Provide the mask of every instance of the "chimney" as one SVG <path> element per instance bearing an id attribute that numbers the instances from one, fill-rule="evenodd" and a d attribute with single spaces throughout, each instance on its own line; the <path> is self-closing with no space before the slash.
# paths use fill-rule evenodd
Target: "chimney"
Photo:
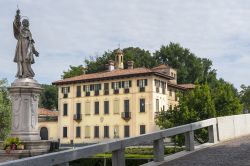
<path id="1" fill-rule="evenodd" d="M 133 69 L 134 62 L 133 61 L 129 61 L 127 62 L 128 64 L 128 69 Z"/>
<path id="2" fill-rule="evenodd" d="M 108 71 L 110 71 L 114 70 L 114 64 L 113 60 L 109 60 L 108 63 Z"/>

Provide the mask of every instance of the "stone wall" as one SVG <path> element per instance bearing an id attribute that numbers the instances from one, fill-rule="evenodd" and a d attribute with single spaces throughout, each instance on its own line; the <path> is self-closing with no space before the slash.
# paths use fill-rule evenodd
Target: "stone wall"
<path id="1" fill-rule="evenodd" d="M 239 115 L 235 115 L 231 116 L 219 117 L 217 118 L 218 132 L 218 137 L 219 141 L 222 141 L 236 138 L 241 136 L 248 135 L 250 134 L 250 114 L 243 114 Z"/>

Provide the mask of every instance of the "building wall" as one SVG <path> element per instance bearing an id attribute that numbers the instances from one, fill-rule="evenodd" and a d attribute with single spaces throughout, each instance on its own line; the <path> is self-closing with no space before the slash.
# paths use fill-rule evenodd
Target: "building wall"
<path id="1" fill-rule="evenodd" d="M 59 98 L 59 125 L 58 132 L 62 143 L 70 143 L 70 140 L 74 140 L 74 143 L 88 143 L 106 141 L 112 139 L 118 139 L 114 137 L 114 127 L 119 125 L 119 138 L 124 138 L 124 126 L 129 124 L 130 128 L 130 136 L 135 136 L 140 135 L 140 125 L 145 125 L 146 133 L 152 132 L 159 129 L 155 126 L 156 104 L 156 99 L 159 99 L 159 108 L 160 110 L 164 108 L 166 110 L 168 107 L 168 94 L 166 88 L 165 94 L 162 94 L 162 88 L 159 88 L 160 92 L 157 94 L 154 80 L 156 79 L 167 82 L 168 81 L 164 79 L 156 76 L 144 76 L 140 77 L 136 77 L 124 79 L 106 81 L 98 82 L 91 82 L 91 84 L 95 84 L 102 83 L 102 89 L 99 96 L 94 96 L 94 91 L 92 91 L 90 96 L 86 97 L 82 89 L 83 84 L 73 84 L 69 85 L 59 86 L 58 94 Z M 130 79 L 132 82 L 132 87 L 130 87 L 130 92 L 126 94 L 123 92 L 124 88 L 119 88 L 120 94 L 113 94 L 113 90 L 111 87 L 111 82 L 120 81 L 125 81 Z M 121 116 L 121 114 L 124 110 L 124 100 L 129 100 L 129 109 L 131 113 L 131 119 L 126 121 Z M 82 121 L 75 121 L 73 118 L 74 114 L 76 114 L 76 103 L 81 103 L 81 107 Z M 145 92 L 139 92 L 139 88 L 137 85 L 137 79 L 147 79 L 147 85 L 145 88 Z M 61 87 L 65 87 L 70 86 L 70 93 L 68 94 L 68 98 L 63 98 L 63 94 L 61 92 Z M 145 99 L 145 112 L 140 112 L 140 102 L 139 102 L 141 98 Z M 94 102 L 99 100 L 99 114 L 97 115 L 94 114 Z M 115 99 L 119 101 L 119 113 L 117 114 L 114 113 L 114 103 Z M 104 87 L 103 83 L 109 83 L 109 95 L 103 95 L 104 91 L 103 89 Z M 109 101 L 109 114 L 104 114 L 104 101 Z M 85 108 L 86 102 L 90 102 L 91 113 L 88 115 L 85 114 Z M 63 106 L 64 102 L 68 104 L 68 115 L 63 117 Z M 99 126 L 99 138 L 94 138 L 94 126 Z M 109 126 L 109 138 L 104 138 L 104 126 Z M 90 127 L 90 138 L 85 138 L 85 129 L 86 125 Z M 81 136 L 78 138 L 76 138 L 76 129 L 77 125 L 81 127 Z M 81 97 L 75 97 L 76 95 L 77 86 L 81 86 Z M 67 138 L 63 138 L 63 126 L 68 128 L 67 132 L 68 132 Z"/>
<path id="2" fill-rule="evenodd" d="M 49 140 L 58 140 L 59 137 L 58 132 L 58 126 L 59 128 L 58 123 L 57 121 L 50 121 L 52 122 L 48 121 L 46 121 L 40 122 L 42 121 L 38 122 L 39 131 L 40 133 L 40 129 L 43 127 L 46 127 L 48 130 L 48 136 Z"/>

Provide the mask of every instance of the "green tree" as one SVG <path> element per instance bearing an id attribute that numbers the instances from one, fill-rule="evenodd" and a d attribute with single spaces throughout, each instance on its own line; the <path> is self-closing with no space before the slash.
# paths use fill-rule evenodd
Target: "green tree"
<path id="1" fill-rule="evenodd" d="M 203 84 L 201 85 L 197 84 L 194 90 L 186 92 L 185 91 L 185 94 L 178 95 L 180 96 L 179 105 L 172 110 L 165 111 L 161 111 L 159 115 L 157 116 L 156 120 L 156 124 L 162 128 L 168 128 L 181 125 L 190 123 L 215 117 L 216 115 L 215 105 L 213 100 L 212 99 L 211 90 L 208 84 Z M 208 140 L 207 135 L 207 130 L 205 129 L 195 132 L 195 136 L 196 140 L 202 143 Z M 183 136 L 178 136 L 180 137 L 175 137 L 175 138 L 178 142 L 179 146 L 183 144 Z"/>
<path id="2" fill-rule="evenodd" d="M 134 61 L 134 66 L 135 68 L 140 67 L 145 67 L 150 68 L 155 66 L 156 64 L 156 63 L 155 59 L 151 56 L 150 52 L 143 49 L 141 49 L 138 47 L 127 47 L 129 48 L 125 48 L 122 50 L 124 54 L 124 67 L 127 68 L 127 62 L 130 61 Z M 98 57 L 91 57 L 90 59 L 86 60 L 85 61 L 86 66 L 87 70 L 87 73 L 92 73 L 105 71 L 105 65 L 109 63 L 108 62 L 109 60 L 113 60 L 115 59 L 115 55 L 116 49 L 115 50 L 107 52 L 105 52 L 102 56 Z"/>
<path id="3" fill-rule="evenodd" d="M 10 131 L 11 125 L 11 104 L 7 88 L 7 80 L 5 79 L 1 80 L 0 81 L 0 140 L 4 140 L 8 135 Z"/>
<path id="4" fill-rule="evenodd" d="M 240 99 L 244 106 L 244 109 L 250 111 L 250 86 L 241 85 L 240 98 Z"/>
<path id="5" fill-rule="evenodd" d="M 160 47 L 160 50 L 155 52 L 154 57 L 156 59 L 156 63 L 161 64 L 167 64 L 176 69 L 177 69 L 178 75 L 178 83 L 194 83 L 197 81 L 200 83 L 204 83 L 208 80 L 210 80 L 216 77 L 216 72 L 212 67 L 212 63 L 213 62 L 208 59 L 204 58 L 203 59 L 198 57 L 188 50 L 190 49 L 184 48 L 177 43 L 170 43 L 169 45 Z"/>
<path id="6" fill-rule="evenodd" d="M 61 76 L 63 79 L 72 77 L 84 74 L 85 73 L 85 69 L 82 65 L 76 66 L 74 66 L 70 65 L 70 69 L 67 70 L 69 71 L 64 71 L 62 76 Z"/>
<path id="7" fill-rule="evenodd" d="M 43 90 L 42 91 L 39 102 L 39 107 L 42 108 L 51 109 L 49 110 L 53 109 L 57 109 L 58 107 L 58 91 L 56 86 L 52 85 L 44 85 L 46 84 L 42 85 Z"/>

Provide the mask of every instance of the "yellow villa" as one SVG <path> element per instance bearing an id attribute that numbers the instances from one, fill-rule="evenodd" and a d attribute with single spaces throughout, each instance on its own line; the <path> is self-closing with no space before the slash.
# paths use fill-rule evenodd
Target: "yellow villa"
<path id="1" fill-rule="evenodd" d="M 176 91 L 189 89 L 193 85 L 177 85 L 177 74 L 176 70 L 166 65 L 161 65 L 154 68 L 133 68 L 133 61 L 128 61 L 128 68 L 124 70 L 123 57 L 123 53 L 119 48 L 116 52 L 115 62 L 110 60 L 106 71 L 90 74 L 86 74 L 53 82 L 53 84 L 58 86 L 58 107 L 59 111 L 58 120 L 58 133 L 61 143 L 95 143 L 115 139 L 129 137 L 152 132 L 158 130 L 158 128 L 155 123 L 155 116 L 158 111 L 165 110 L 178 104 L 178 99 L 176 95 Z"/>

